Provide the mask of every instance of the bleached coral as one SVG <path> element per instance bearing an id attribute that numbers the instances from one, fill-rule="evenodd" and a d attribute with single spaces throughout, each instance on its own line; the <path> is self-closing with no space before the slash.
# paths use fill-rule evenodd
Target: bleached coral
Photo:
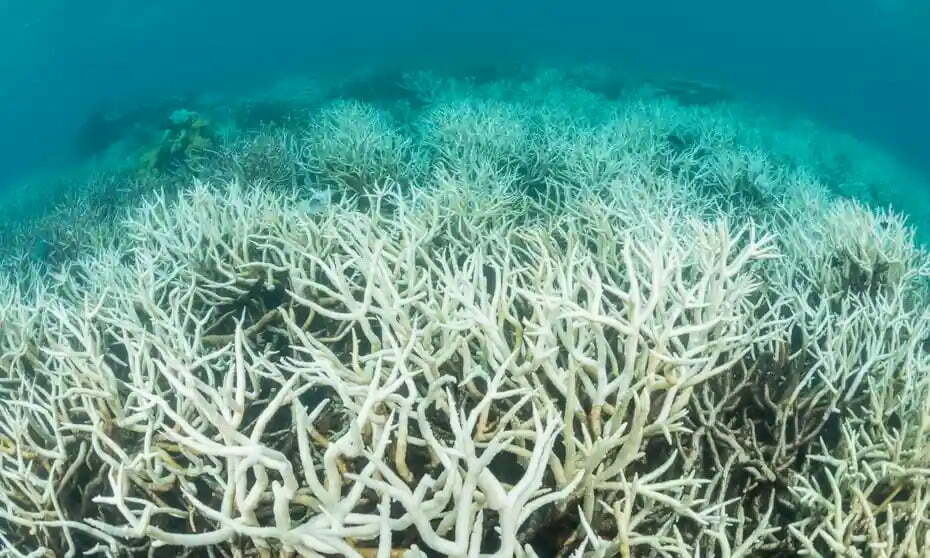
<path id="1" fill-rule="evenodd" d="M 468 192 L 418 192 L 414 204 L 384 193 L 399 209 L 395 217 L 335 210 L 324 217 L 267 221 L 270 210 L 286 216 L 279 201 L 257 190 L 218 197 L 200 187 L 169 211 L 160 201 L 136 218 L 137 252 L 126 272 L 115 271 L 107 258 L 83 263 L 79 274 L 101 277 L 106 289 L 41 301 L 45 357 L 9 379 L 22 390 L 4 425 L 11 458 L 5 464 L 4 519 L 36 530 L 24 539 L 47 545 L 89 532 L 115 552 L 120 540 L 139 538 L 162 544 L 201 545 L 249 539 L 259 548 L 359 555 L 352 545 L 390 547 L 412 542 L 450 556 L 485 550 L 511 556 L 528 541 L 520 536 L 532 516 L 580 504 L 589 522 L 600 516 L 598 494 L 621 491 L 649 502 L 660 525 L 679 513 L 697 523 L 707 522 L 700 500 L 680 505 L 670 496 L 699 483 L 692 478 L 662 482 L 662 468 L 630 484 L 623 478 L 649 440 L 677 432 L 693 386 L 721 372 L 759 340 L 764 323 L 740 311 L 755 286 L 750 262 L 769 255 L 766 240 L 720 225 L 692 224 L 700 246 L 692 250 L 678 235 L 663 233 L 650 242 L 633 241 L 618 220 L 590 230 L 586 206 L 577 204 L 563 222 L 547 218 L 510 228 L 525 216 L 505 198 L 481 212 L 441 212 L 447 202 Z M 79 520 L 60 505 L 76 476 L 90 476 Z M 36 491 L 33 467 L 41 464 L 49 490 Z M 608 251 L 595 258 L 587 242 Z M 47 402 L 58 401 L 58 418 Z M 652 405 L 659 411 L 646 425 Z"/>
<path id="2" fill-rule="evenodd" d="M 108 555 L 168 545 L 189 548 L 207 545 L 216 553 L 296 553 L 306 556 L 431 551 L 447 555 L 532 555 L 552 525 L 575 522 L 560 545 L 588 544 L 597 555 L 691 555 L 698 549 L 730 557 L 785 543 L 785 526 L 775 505 L 790 494 L 766 485 L 798 481 L 797 509 L 812 505 L 823 491 L 811 465 L 798 467 L 798 448 L 814 444 L 839 413 L 843 444 L 821 443 L 825 471 L 869 437 L 868 414 L 843 412 L 874 397 L 879 404 L 907 391 L 911 407 L 926 405 L 923 346 L 909 339 L 927 329 L 906 310 L 877 322 L 866 309 L 814 310 L 810 318 L 783 317 L 791 296 L 765 289 L 760 264 L 776 255 L 774 241 L 748 228 L 678 216 L 674 227 L 655 214 L 632 223 L 620 197 L 576 198 L 557 213 L 532 211 L 533 199 L 476 192 L 453 183 L 404 195 L 390 188 L 371 195 L 367 211 L 340 202 L 324 214 L 300 214 L 294 201 L 260 189 L 196 187 L 172 205 L 157 199 L 133 219 L 131 251 L 84 260 L 31 302 L 10 299 L 3 317 L 30 325 L 28 331 L 4 337 L 3 384 L 11 403 L 2 411 L 2 519 L 9 553 L 88 553 L 90 541 Z M 727 420 L 765 366 L 783 391 L 753 394 L 769 404 L 777 436 L 775 453 Z M 789 526 L 799 541 L 814 549 L 819 534 L 811 516 Z M 910 454 L 923 435 L 903 430 L 897 448 Z M 807 328 L 804 345 L 790 348 L 789 326 Z M 761 490 L 762 497 L 733 501 L 737 489 Z"/>
<path id="3" fill-rule="evenodd" d="M 405 123 L 372 106 L 347 101 L 324 107 L 305 134 L 252 138 L 200 173 L 229 180 L 149 197 L 118 230 L 117 241 L 97 241 L 88 255 L 42 276 L 0 283 L 0 556 L 156 556 L 166 552 L 214 556 L 721 556 L 920 556 L 930 535 L 926 476 L 930 394 L 930 315 L 926 303 L 927 260 L 902 217 L 833 198 L 820 180 L 739 139 L 744 132 L 719 109 L 685 109 L 666 101 L 610 104 L 594 95 L 528 96 L 513 84 L 487 84 L 483 102 L 456 98 L 456 91 L 480 92 L 481 87 L 419 78 L 416 86 L 433 105 Z M 584 115 L 574 104 L 579 97 L 597 105 Z M 268 181 L 259 180 L 267 162 L 278 167 Z"/>

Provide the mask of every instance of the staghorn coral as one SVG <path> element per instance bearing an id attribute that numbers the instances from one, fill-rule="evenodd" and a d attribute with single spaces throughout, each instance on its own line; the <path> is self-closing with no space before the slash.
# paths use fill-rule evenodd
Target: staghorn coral
<path id="1" fill-rule="evenodd" d="M 369 97 L 370 103 L 332 97 L 342 90 L 336 82 L 300 79 L 270 96 L 274 103 L 292 101 L 287 117 L 253 120 L 236 109 L 255 97 L 206 96 L 183 103 L 211 117 L 209 125 L 190 111 L 177 111 L 176 123 L 162 122 L 179 101 L 161 101 L 138 115 L 137 132 L 144 137 L 152 129 L 152 111 L 159 112 L 158 137 L 148 137 L 149 161 L 158 172 L 138 172 L 142 138 L 125 138 L 67 180 L 27 182 L 2 191 L 0 230 L 7 240 L 0 249 L 0 266 L 16 267 L 5 260 L 39 259 L 52 252 L 54 264 L 79 253 L 69 247 L 95 245 L 96 227 L 74 226 L 74 222 L 103 208 L 135 204 L 150 191 L 173 190 L 192 181 L 265 183 L 274 188 L 312 192 L 322 187 L 337 196 L 364 193 L 380 184 L 429 185 L 441 174 L 491 186 L 505 183 L 541 198 L 551 198 L 561 184 L 621 188 L 644 203 L 681 195 L 704 204 L 708 216 L 721 209 L 738 219 L 768 219 L 777 207 L 813 197 L 847 196 L 865 202 L 894 203 L 895 211 L 906 211 L 921 241 L 925 185 L 914 175 L 874 148 L 792 117 L 768 114 L 734 100 L 706 106 L 684 106 L 641 82 L 610 72 L 582 68 L 569 71 L 545 69 L 481 80 L 414 72 L 401 79 L 410 96 Z M 603 88 L 621 77 L 627 86 L 609 95 Z M 60 237 L 67 237 L 68 249 L 58 248 Z M 160 142 L 164 126 L 169 128 L 165 142 Z"/>
<path id="2" fill-rule="evenodd" d="M 0 387 L 8 404 L 0 409 L 0 526 L 7 556 L 137 555 L 204 548 L 212 555 L 491 556 L 577 555 L 592 556 L 757 556 L 767 552 L 802 552 L 824 556 L 885 548 L 885 556 L 916 556 L 926 528 L 927 493 L 916 477 L 924 468 L 928 354 L 924 345 L 930 321 L 925 309 L 904 305 L 905 295 L 918 288 L 907 274 L 896 275 L 896 296 L 847 292 L 811 299 L 796 275 L 767 273 L 799 264 L 791 244 L 718 219 L 703 221 L 691 207 L 641 207 L 617 190 L 565 186 L 560 209 L 526 194 L 476 186 L 449 177 L 428 189 L 381 188 L 361 207 L 347 199 L 308 214 L 295 198 L 234 184 L 215 190 L 199 184 L 172 203 L 157 196 L 127 222 L 128 244 L 76 263 L 27 292 L 3 285 Z"/>
<path id="3" fill-rule="evenodd" d="M 743 124 L 719 108 L 683 108 L 665 99 L 608 103 L 586 90 L 539 96 L 535 85 L 561 83 L 548 73 L 528 83 L 475 84 L 412 76 L 425 108 L 399 121 L 392 112 L 356 102 L 326 104 L 306 130 L 271 130 L 229 142 L 189 165 L 202 181 L 176 193 L 180 172 L 116 225 L 57 233 L 68 245 L 85 246 L 46 272 L 0 280 L 0 556 L 437 556 L 922 556 L 928 537 L 927 449 L 930 316 L 926 302 L 929 261 L 901 216 L 832 197 L 821 177 L 762 148 Z"/>

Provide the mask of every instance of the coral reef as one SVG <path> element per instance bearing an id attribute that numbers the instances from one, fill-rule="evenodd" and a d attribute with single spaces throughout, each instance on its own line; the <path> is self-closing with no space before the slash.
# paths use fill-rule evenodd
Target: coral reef
<path id="1" fill-rule="evenodd" d="M 611 102 L 555 72 L 542 72 L 526 81 L 471 81 L 410 74 L 404 84 L 418 102 L 379 106 L 341 99 L 324 104 L 299 128 L 268 129 L 219 143 L 211 157 L 197 158 L 166 182 L 137 186 L 152 193 L 71 243 L 82 247 L 46 270 L 0 275 L 0 557 L 102 556 L 607 557 L 925 556 L 930 533 L 930 451 L 930 262 L 903 216 L 840 196 L 842 188 L 809 151 L 775 150 L 764 133 L 721 106 L 688 107 L 646 94 Z M 189 129 L 196 116 L 178 112 L 178 127 Z"/>
<path id="2" fill-rule="evenodd" d="M 769 194 L 799 181 L 816 183 L 828 193 L 906 212 L 925 245 L 930 189 L 922 179 L 873 146 L 774 109 L 716 96 L 709 103 L 685 105 L 665 89 L 676 80 L 637 79 L 619 69 L 584 66 L 565 70 L 531 68 L 483 71 L 478 78 L 422 72 L 408 73 L 362 70 L 347 78 L 293 76 L 268 87 L 239 94 L 208 94 L 166 99 L 111 112 L 116 128 L 107 133 L 106 143 L 118 140 L 79 171 L 53 180 L 33 180 L 4 190 L 0 207 L 0 267 L 19 267 L 22 259 L 47 266 L 96 243 L 97 227 L 75 224 L 95 221 L 90 215 L 121 215 L 148 191 L 175 191 L 195 178 L 210 181 L 264 182 L 273 187 L 315 189 L 321 184 L 334 191 L 364 191 L 368 181 L 428 184 L 436 164 L 469 166 L 475 148 L 498 149 L 497 170 L 479 167 L 474 172 L 507 170 L 524 188 L 544 193 L 547 183 L 571 180 L 577 171 L 599 169 L 589 180 L 608 180 L 624 175 L 633 164 L 648 165 L 656 179 L 692 182 L 695 195 L 742 210 L 765 211 Z M 180 107 L 209 117 L 208 150 L 186 150 L 188 132 L 170 132 L 162 144 L 167 118 Z M 102 221 L 108 228 L 119 220 L 105 217 Z M 363 93 L 368 102 L 346 96 Z M 161 168 L 156 172 L 139 172 L 141 168 Z"/>

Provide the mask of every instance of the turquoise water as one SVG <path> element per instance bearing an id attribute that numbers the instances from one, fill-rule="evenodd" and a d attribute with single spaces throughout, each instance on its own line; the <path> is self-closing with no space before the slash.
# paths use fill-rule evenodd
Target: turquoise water
<path id="1" fill-rule="evenodd" d="M 224 1 L 136 3 L 95 0 L 80 3 L 39 0 L 32 2 L 3 2 L 0 15 L 0 183 L 73 157 L 73 138 L 81 123 L 94 111 L 202 91 L 250 87 L 287 74 L 375 65 L 393 69 L 427 65 L 494 65 L 502 62 L 562 59 L 569 63 L 602 62 L 625 72 L 632 70 L 724 83 L 755 97 L 785 103 L 815 118 L 884 144 L 905 160 L 930 172 L 926 133 L 930 120 L 930 15 L 925 4 L 912 0 L 855 0 L 851 2 L 783 2 L 767 7 L 733 1 L 696 3 L 682 2 L 469 2 L 450 7 L 426 2 L 358 3 L 349 4 L 277 0 L 259 6 L 245 1 Z"/>

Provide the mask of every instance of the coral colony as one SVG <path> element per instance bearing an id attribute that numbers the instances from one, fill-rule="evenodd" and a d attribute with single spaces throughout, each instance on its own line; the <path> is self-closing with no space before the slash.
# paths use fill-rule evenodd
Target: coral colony
<path id="1" fill-rule="evenodd" d="M 142 179 L 105 182 L 149 190 L 130 209 L 76 232 L 81 217 L 59 222 L 42 265 L 27 251 L 0 284 L 0 557 L 152 556 L 543 557 L 919 557 L 930 545 L 930 312 L 927 283 L 930 265 L 904 218 L 851 191 L 879 172 L 830 166 L 837 143 L 804 142 L 801 133 L 752 116 L 730 98 L 687 103 L 654 85 L 608 97 L 592 82 L 545 70 L 529 77 L 489 82 L 416 74 L 405 77 L 408 98 L 318 100 L 297 120 L 247 133 L 204 133 L 221 120 L 178 111 L 162 137 L 143 151 Z M 108 197 L 89 187 L 80 207 L 55 211 L 95 214 Z"/>

